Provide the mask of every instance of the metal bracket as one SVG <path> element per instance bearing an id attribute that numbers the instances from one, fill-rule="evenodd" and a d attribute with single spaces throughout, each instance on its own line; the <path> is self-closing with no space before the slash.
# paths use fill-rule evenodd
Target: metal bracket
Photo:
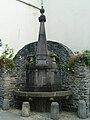
<path id="1" fill-rule="evenodd" d="M 17 1 L 27 5 L 39 10 L 40 10 L 40 8 L 29 3 L 27 3 L 21 0 L 15 0 Z"/>

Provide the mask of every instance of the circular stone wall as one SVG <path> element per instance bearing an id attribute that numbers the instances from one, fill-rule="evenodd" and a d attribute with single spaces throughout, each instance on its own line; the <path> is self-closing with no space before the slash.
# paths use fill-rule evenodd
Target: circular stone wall
<path id="1" fill-rule="evenodd" d="M 14 59 L 16 67 L 16 70 L 14 72 L 17 77 L 17 85 L 24 84 L 26 79 L 26 66 L 25 62 L 27 58 L 27 56 L 32 55 L 30 54 L 35 55 L 37 46 L 37 42 L 33 42 L 35 43 L 31 43 L 27 45 L 26 45 L 15 55 Z M 61 73 L 62 85 L 63 83 L 63 82 L 67 81 L 67 77 L 68 78 L 65 71 L 64 70 L 63 66 L 64 66 L 65 61 L 67 61 L 68 57 L 72 55 L 73 55 L 72 51 L 67 47 L 64 45 L 60 43 L 49 41 L 47 41 L 48 50 L 51 52 L 55 53 L 59 58 L 60 63 Z"/>

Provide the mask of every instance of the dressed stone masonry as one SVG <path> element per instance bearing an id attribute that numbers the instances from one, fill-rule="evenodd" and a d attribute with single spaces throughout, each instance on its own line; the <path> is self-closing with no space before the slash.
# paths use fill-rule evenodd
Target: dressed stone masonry
<path id="1" fill-rule="evenodd" d="M 86 111 L 86 102 L 83 100 L 79 100 L 78 105 L 78 116 L 82 119 L 83 119 L 87 118 Z"/>
<path id="2" fill-rule="evenodd" d="M 22 111 L 21 115 L 24 117 L 29 117 L 30 115 L 30 106 L 29 102 L 23 102 L 22 107 Z"/>
<path id="3" fill-rule="evenodd" d="M 59 104 L 56 102 L 52 102 L 51 105 L 51 114 L 50 112 L 51 119 L 55 120 L 59 120 Z"/>
<path id="4" fill-rule="evenodd" d="M 5 110 L 9 110 L 10 106 L 9 99 L 5 99 L 3 100 L 2 109 Z"/>

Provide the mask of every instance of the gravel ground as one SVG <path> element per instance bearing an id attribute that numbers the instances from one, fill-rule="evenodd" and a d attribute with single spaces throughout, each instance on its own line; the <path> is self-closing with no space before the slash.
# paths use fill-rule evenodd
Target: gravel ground
<path id="1" fill-rule="evenodd" d="M 21 115 L 21 111 L 16 109 L 11 109 L 7 111 L 0 110 L 0 120 L 51 120 L 50 117 L 50 113 L 40 113 L 36 112 L 38 113 L 34 112 L 31 112 L 30 117 L 22 117 Z M 64 111 L 60 113 L 59 120 L 84 120 L 82 119 L 80 119 L 78 118 L 76 113 L 72 112 L 64 112 Z M 88 119 L 84 119 L 87 120 L 90 120 L 90 118 L 86 118 Z"/>

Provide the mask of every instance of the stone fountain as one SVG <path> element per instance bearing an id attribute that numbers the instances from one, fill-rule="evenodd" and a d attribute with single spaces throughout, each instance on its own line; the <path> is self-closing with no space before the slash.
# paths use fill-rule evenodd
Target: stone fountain
<path id="1" fill-rule="evenodd" d="M 38 41 L 35 54 L 31 54 L 27 55 L 26 62 L 26 80 L 24 85 L 22 86 L 17 86 L 19 87 L 14 90 L 14 95 L 15 97 L 23 102 L 25 101 L 29 101 L 31 105 L 31 109 L 33 110 L 40 111 L 48 111 L 50 110 L 50 106 L 52 101 L 59 102 L 57 103 L 61 104 L 60 102 L 63 97 L 63 100 L 66 96 L 70 96 L 72 93 L 72 92 L 67 90 L 63 90 L 61 89 L 62 84 L 61 79 L 60 62 L 58 56 L 58 55 L 53 52 L 48 50 L 46 38 L 45 27 L 44 23 L 46 22 L 46 18 L 44 14 L 45 9 L 44 11 L 43 6 L 40 11 L 41 15 L 39 18 L 40 26 Z"/>

